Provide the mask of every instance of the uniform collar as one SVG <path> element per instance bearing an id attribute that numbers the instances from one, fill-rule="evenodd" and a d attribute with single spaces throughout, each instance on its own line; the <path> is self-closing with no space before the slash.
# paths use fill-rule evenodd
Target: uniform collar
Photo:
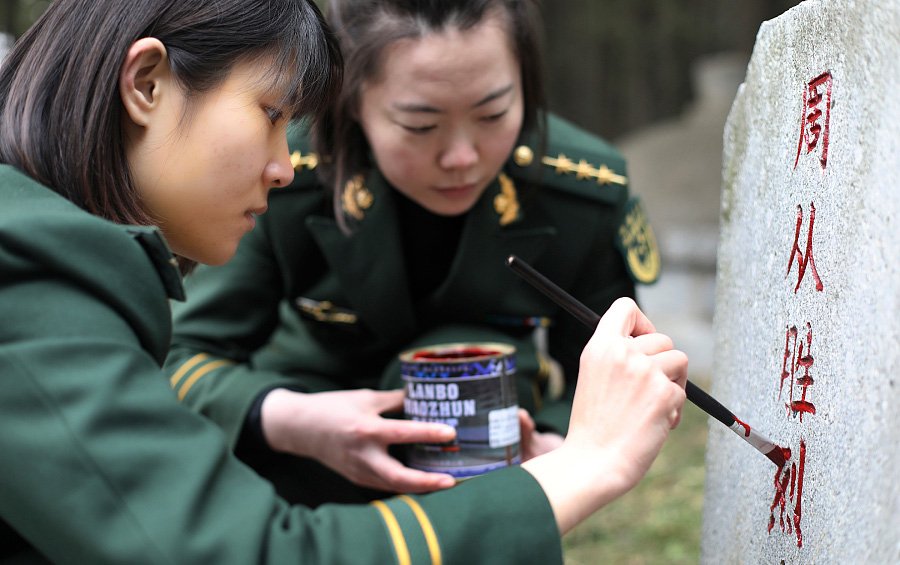
<path id="1" fill-rule="evenodd" d="M 515 254 L 524 260 L 533 263 L 541 256 L 556 233 L 556 229 L 549 224 L 541 211 L 534 206 L 527 210 L 522 207 L 522 196 L 518 195 L 519 210 L 514 221 L 507 223 L 502 221 L 505 212 L 497 208 L 497 198 L 510 198 L 509 186 L 498 179 L 489 185 L 482 197 L 470 212 L 463 230 L 457 253 L 446 282 L 434 296 L 435 301 L 467 304 L 470 311 L 487 313 L 499 310 L 498 304 L 509 291 L 511 285 L 516 283 L 517 279 L 506 266 L 506 258 L 511 254 Z"/>
<path id="2" fill-rule="evenodd" d="M 350 303 L 348 307 L 358 312 L 374 332 L 387 339 L 411 335 L 416 325 L 399 227 L 394 188 L 389 185 L 379 172 L 373 171 L 363 180 L 363 186 L 372 193 L 372 202 L 355 224 L 355 231 L 348 235 L 342 232 L 333 218 L 310 216 L 306 222 L 329 265 L 336 275 Z M 522 221 L 520 210 L 517 220 L 501 225 L 502 213 L 498 212 L 494 201 L 499 197 L 509 197 L 509 188 L 494 180 L 467 216 L 458 248 L 447 278 L 430 298 L 439 302 L 467 303 L 469 308 L 487 312 L 497 309 L 498 294 L 505 292 L 516 279 L 505 267 L 505 258 L 514 253 L 526 261 L 533 262 L 540 257 L 556 230 L 543 220 L 540 211 L 529 212 L 529 221 Z M 486 275 L 485 269 L 491 273 L 500 272 L 500 277 Z"/>
<path id="3" fill-rule="evenodd" d="M 363 186 L 373 194 L 373 200 L 361 217 L 353 222 L 354 231 L 348 235 L 344 233 L 332 217 L 310 216 L 305 222 L 332 270 L 340 281 L 340 286 L 350 303 L 348 307 L 358 312 L 378 335 L 387 339 L 407 334 L 415 325 L 402 252 L 396 209 L 393 200 L 392 189 L 376 171 L 364 178 Z"/>
<path id="4" fill-rule="evenodd" d="M 157 228 L 149 226 L 143 226 L 123 225 L 122 227 L 142 248 L 157 271 L 167 294 L 168 298 L 181 301 L 185 301 L 185 293 L 183 287 L 181 274 L 175 257 L 164 238 Z"/>

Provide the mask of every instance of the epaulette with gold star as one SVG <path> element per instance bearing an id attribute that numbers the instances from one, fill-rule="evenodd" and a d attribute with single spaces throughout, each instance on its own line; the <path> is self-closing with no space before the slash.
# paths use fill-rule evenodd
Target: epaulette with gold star
<path id="1" fill-rule="evenodd" d="M 658 279 L 660 272 L 660 257 L 655 237 L 637 197 L 628 198 L 628 181 L 625 171 L 625 160 L 617 150 L 605 141 L 551 114 L 548 118 L 548 131 L 546 149 L 541 155 L 537 144 L 523 144 L 515 148 L 506 170 L 520 182 L 539 183 L 542 189 L 551 188 L 573 193 L 617 207 L 621 212 L 621 221 L 616 234 L 616 246 L 621 252 L 630 275 L 636 283 L 651 284 Z M 513 199 L 504 189 L 494 202 L 498 213 L 511 213 Z"/>
<path id="2" fill-rule="evenodd" d="M 548 117 L 548 131 L 546 147 L 542 150 L 539 143 L 525 143 L 515 147 L 507 170 L 517 181 L 535 182 L 543 186 L 576 193 L 592 199 L 620 204 L 626 199 L 628 180 L 625 173 L 625 161 L 617 150 L 600 138 L 577 127 L 550 113 Z"/>

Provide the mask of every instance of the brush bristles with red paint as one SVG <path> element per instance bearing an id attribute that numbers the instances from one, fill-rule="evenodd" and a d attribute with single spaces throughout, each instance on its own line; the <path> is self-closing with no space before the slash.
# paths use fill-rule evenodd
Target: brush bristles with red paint
<path id="1" fill-rule="evenodd" d="M 772 461 L 780 468 L 785 467 L 786 461 L 783 448 L 776 446 L 765 455 Z"/>
<path id="2" fill-rule="evenodd" d="M 774 443 L 737 418 L 725 407 L 707 393 L 688 380 L 686 388 L 687 398 L 710 415 L 724 424 L 768 458 L 779 467 L 784 467 L 786 459 L 784 453 L 784 449 Z"/>
<path id="3" fill-rule="evenodd" d="M 727 409 L 707 393 L 688 380 L 686 384 L 686 395 L 689 400 L 708 414 L 724 424 L 762 453 L 780 468 L 786 464 L 785 450 L 772 442 L 739 420 Z M 517 274 L 590 328 L 595 329 L 600 320 L 600 316 L 560 288 L 529 265 L 514 255 L 510 255 L 507 260 L 507 265 Z"/>

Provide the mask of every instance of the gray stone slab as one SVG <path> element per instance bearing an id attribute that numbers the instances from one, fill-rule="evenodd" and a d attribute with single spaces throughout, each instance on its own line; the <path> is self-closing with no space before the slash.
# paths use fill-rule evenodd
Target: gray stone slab
<path id="1" fill-rule="evenodd" d="M 715 340 L 711 393 L 740 418 L 792 452 L 787 468 L 784 510 L 776 504 L 776 466 L 718 422 L 711 422 L 707 451 L 701 559 L 703 563 L 900 563 L 900 430 L 895 413 L 900 397 L 900 3 L 892 0 L 808 0 L 761 27 L 744 82 L 735 99 L 725 130 L 714 330 Z M 801 445 L 806 446 L 801 491 Z"/>

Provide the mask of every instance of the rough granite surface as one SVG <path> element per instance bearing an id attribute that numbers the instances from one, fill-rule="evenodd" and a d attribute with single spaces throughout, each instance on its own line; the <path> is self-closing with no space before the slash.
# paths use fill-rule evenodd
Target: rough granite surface
<path id="1" fill-rule="evenodd" d="M 808 0 L 761 26 L 745 80 L 736 96 L 724 132 L 723 174 L 714 322 L 715 348 L 710 393 L 742 420 L 793 453 L 786 469 L 785 506 L 776 503 L 776 466 L 725 426 L 711 419 L 707 449 L 701 560 L 704 564 L 900 563 L 900 429 L 896 407 L 900 404 L 900 2 L 877 0 Z M 816 412 L 793 410 L 790 403 L 805 400 Z M 802 484 L 799 475 L 801 443 L 806 446 Z M 822 291 L 817 290 L 813 268 L 822 282 Z M 816 213 L 810 239 L 811 209 Z M 820 85 L 809 84 L 829 72 Z"/>

